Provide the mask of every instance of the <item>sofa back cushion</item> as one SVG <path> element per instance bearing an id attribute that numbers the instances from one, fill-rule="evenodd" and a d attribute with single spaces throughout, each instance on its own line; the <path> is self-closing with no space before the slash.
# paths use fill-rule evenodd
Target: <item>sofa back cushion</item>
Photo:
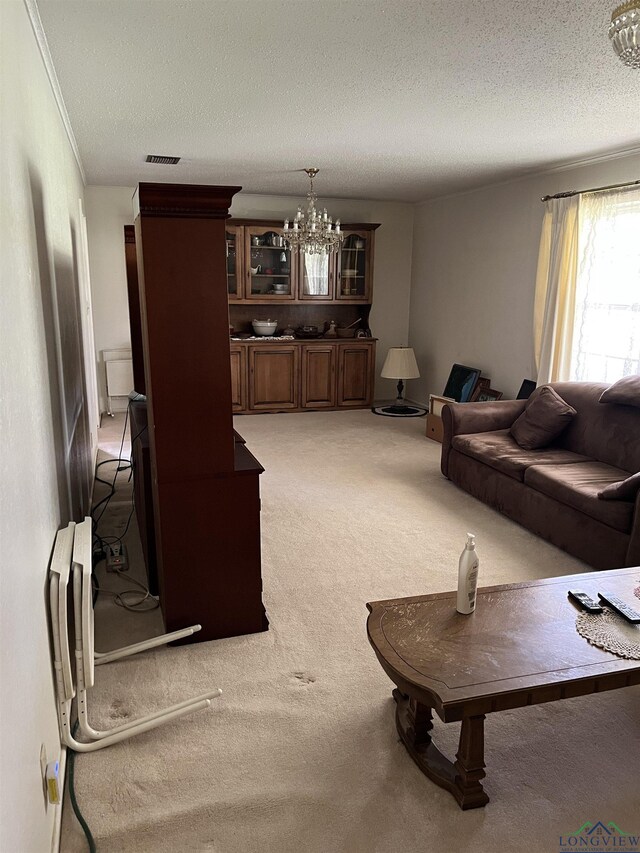
<path id="1" fill-rule="evenodd" d="M 599 401 L 604 404 L 618 404 L 634 406 L 640 408 L 640 375 L 629 375 L 619 380 L 604 391 Z"/>
<path id="2" fill-rule="evenodd" d="M 515 421 L 510 430 L 512 436 L 521 447 L 528 450 L 534 450 L 546 447 L 556 440 L 567 427 L 576 414 L 576 410 L 565 402 L 551 386 L 547 385 L 541 387 L 536 395 L 530 399 L 522 415 Z"/>
<path id="3" fill-rule="evenodd" d="M 580 382 L 560 382 L 550 384 L 564 401 L 574 408 L 577 413 L 567 428 L 553 444 L 557 447 L 561 447 L 632 473 L 640 472 L 640 409 L 629 405 L 607 404 L 598 402 L 608 385 L 602 383 Z M 527 402 L 531 402 L 542 389 L 536 389 Z"/>

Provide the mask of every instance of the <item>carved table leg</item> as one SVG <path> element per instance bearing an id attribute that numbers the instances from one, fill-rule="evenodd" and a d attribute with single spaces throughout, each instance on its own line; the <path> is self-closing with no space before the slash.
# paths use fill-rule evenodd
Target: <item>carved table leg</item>
<path id="1" fill-rule="evenodd" d="M 461 728 L 459 746 L 454 767 L 457 772 L 455 783 L 459 791 L 459 795 L 454 795 L 463 809 L 476 807 L 485 805 L 489 800 L 488 795 L 484 792 L 481 781 L 485 776 L 484 767 L 484 726 L 485 714 L 463 718 Z"/>
<path id="2" fill-rule="evenodd" d="M 433 728 L 432 713 L 430 708 L 420 703 L 416 700 L 401 693 L 402 692 L 394 688 L 393 696 L 396 701 L 406 703 L 406 721 L 405 726 L 406 738 L 416 747 L 428 745 L 431 741 L 431 737 L 430 733 Z"/>
<path id="3" fill-rule="evenodd" d="M 484 776 L 484 715 L 463 718 L 459 746 L 455 764 L 445 757 L 433 742 L 431 736 L 433 726 L 431 709 L 395 688 L 392 695 L 397 704 L 396 717 L 397 730 L 407 750 L 422 772 L 435 783 L 449 791 L 463 810 L 483 806 L 490 800 L 483 788 L 480 781 Z"/>

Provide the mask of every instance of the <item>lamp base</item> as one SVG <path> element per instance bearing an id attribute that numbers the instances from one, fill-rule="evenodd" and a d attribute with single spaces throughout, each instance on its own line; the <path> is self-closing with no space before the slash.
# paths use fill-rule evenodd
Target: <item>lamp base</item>
<path id="1" fill-rule="evenodd" d="M 398 401 L 392 405 L 382 406 L 376 406 L 372 407 L 372 413 L 379 415 L 397 417 L 417 417 L 426 415 L 427 409 L 416 405 L 406 405 L 403 401 Z"/>

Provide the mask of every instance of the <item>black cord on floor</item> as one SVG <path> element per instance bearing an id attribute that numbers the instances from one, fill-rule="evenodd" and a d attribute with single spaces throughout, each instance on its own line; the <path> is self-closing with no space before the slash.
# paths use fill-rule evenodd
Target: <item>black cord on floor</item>
<path id="1" fill-rule="evenodd" d="M 113 480 L 110 484 L 102 480 L 101 481 L 110 487 L 110 493 L 91 509 L 91 515 L 93 519 L 93 527 L 96 531 L 98 523 L 107 508 L 109 502 L 115 491 L 115 484 L 119 468 L 115 470 Z M 130 401 L 127 406 L 123 431 L 119 451 L 117 457 L 117 461 L 125 461 L 121 459 L 126 435 L 127 427 L 129 421 Z M 95 512 L 102 503 L 105 504 L 100 515 L 96 518 Z M 104 460 L 107 462 L 112 460 Z M 101 462 L 97 468 L 102 464 Z"/>
<path id="2" fill-rule="evenodd" d="M 75 783 L 74 774 L 76 753 L 70 748 L 68 748 L 67 760 L 68 766 L 68 781 L 70 801 L 75 815 L 80 824 L 88 843 L 90 853 L 96 853 L 97 849 L 95 842 L 90 829 L 79 808 L 76 797 L 74 783 Z M 79 723 L 77 719 L 73 729 L 73 735 L 75 736 Z"/>

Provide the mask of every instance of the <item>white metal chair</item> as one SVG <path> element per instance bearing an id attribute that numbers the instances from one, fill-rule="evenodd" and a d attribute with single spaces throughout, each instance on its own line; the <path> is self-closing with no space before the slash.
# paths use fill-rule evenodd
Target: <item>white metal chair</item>
<path id="1" fill-rule="evenodd" d="M 94 666 L 122 658 L 191 635 L 201 628 L 197 625 L 157 637 L 100 655 L 94 651 L 94 621 L 91 578 L 92 562 L 92 522 L 88 516 L 81 524 L 72 523 L 65 529 L 58 532 L 50 572 L 50 601 L 54 650 L 54 660 L 61 738 L 71 749 L 84 752 L 96 750 L 157 727 L 165 723 L 209 706 L 212 699 L 221 695 L 221 690 L 217 689 L 104 731 L 93 728 L 89 723 L 87 691 L 94 685 Z M 71 565 L 73 565 L 73 586 L 77 696 L 77 711 L 80 730 L 91 741 L 86 743 L 78 741 L 73 737 L 71 726 L 71 709 L 76 690 L 73 680 L 68 634 L 67 594 Z"/>

